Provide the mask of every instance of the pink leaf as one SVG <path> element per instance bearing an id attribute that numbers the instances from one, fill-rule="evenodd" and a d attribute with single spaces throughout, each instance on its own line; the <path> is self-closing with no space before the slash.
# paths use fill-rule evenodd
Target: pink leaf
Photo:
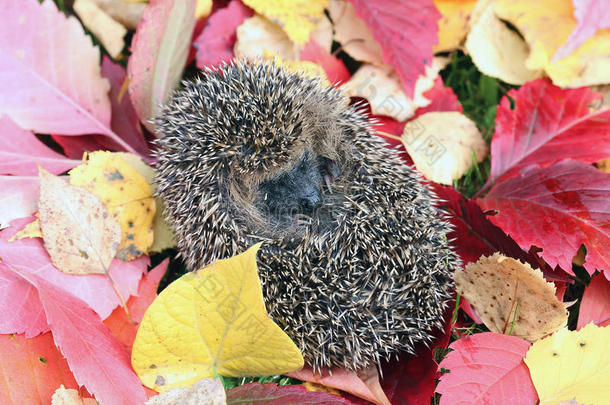
<path id="1" fill-rule="evenodd" d="M 566 42 L 563 46 L 558 49 L 552 59 L 552 62 L 568 56 L 577 49 L 588 39 L 594 35 L 598 29 L 603 29 L 610 28 L 610 9 L 607 0 L 573 0 L 574 8 L 574 13 L 577 23 Z"/>
<path id="2" fill-rule="evenodd" d="M 529 405 L 537 403 L 538 398 L 527 367 L 522 360 L 530 346 L 528 342 L 516 337 L 488 332 L 469 336 L 454 342 L 449 346 L 452 350 L 440 364 L 440 367 L 451 371 L 442 375 L 436 391 L 441 394 L 440 404 L 463 405 L 488 404 L 495 403 L 500 404 Z"/>
<path id="3" fill-rule="evenodd" d="M 69 293 L 60 289 L 43 278 L 25 269 L 15 269 L 18 273 L 36 287 L 52 331 L 54 340 L 67 360 L 76 380 L 79 385 L 85 385 L 100 403 L 111 405 L 142 403 L 147 399 L 139 379 L 131 367 L 130 358 L 122 346 L 113 336 L 97 315 L 81 300 Z"/>
<path id="4" fill-rule="evenodd" d="M 37 209 L 40 188 L 38 176 L 0 176 L 0 214 L 0 229 L 8 227 L 11 221 L 32 215 Z"/>
<path id="5" fill-rule="evenodd" d="M 357 373 L 348 370 L 335 368 L 332 369 L 332 374 L 326 372 L 322 375 L 313 372 L 311 367 L 306 366 L 301 370 L 285 374 L 294 378 L 319 384 L 347 392 L 357 397 L 362 398 L 378 405 L 389 405 L 390 403 L 381 387 L 376 366 L 372 366 Z"/>
<path id="6" fill-rule="evenodd" d="M 180 80 L 190 48 L 191 38 L 195 24 L 195 14 L 196 0 L 152 0 L 145 9 L 140 20 L 137 30 L 132 42 L 132 54 L 128 61 L 129 93 L 134 107 L 141 121 L 149 130 L 154 131 L 154 126 L 149 120 L 154 119 L 158 114 L 161 103 L 165 102 L 168 97 Z"/>
<path id="7" fill-rule="evenodd" d="M 592 163 L 610 156 L 610 109 L 604 108 L 590 112 L 589 106 L 601 99 L 602 95 L 585 88 L 563 90 L 555 86 L 547 79 L 540 79 L 527 83 L 517 90 L 510 90 L 498 106 L 495 132 L 491 145 L 491 173 L 485 188 L 502 177 L 516 176 L 520 169 L 531 164 L 546 166 L 567 158 Z M 510 109 L 509 96 L 514 99 L 515 110 Z"/>
<path id="8" fill-rule="evenodd" d="M 232 0 L 228 6 L 217 11 L 209 17 L 208 24 L 197 38 L 193 44 L 197 50 L 196 55 L 196 63 L 198 68 L 202 69 L 207 66 L 215 66 L 221 63 L 230 61 L 234 57 L 233 49 L 236 39 L 236 28 L 246 19 L 250 17 L 253 13 L 251 9 L 243 5 L 240 0 Z"/>
<path id="9" fill-rule="evenodd" d="M 0 111 L 5 112 L 22 128 L 44 133 L 59 133 L 67 135 L 76 135 L 88 133 L 99 133 L 111 138 L 128 151 L 134 150 L 110 129 L 110 105 L 107 94 L 110 84 L 100 76 L 99 49 L 93 46 L 76 17 L 67 17 L 57 9 L 53 1 L 47 0 L 41 4 L 36 0 L 24 0 L 17 2 L 10 0 L 0 0 Z"/>
<path id="10" fill-rule="evenodd" d="M 324 392 L 311 392 L 301 385 L 277 385 L 273 383 L 251 383 L 235 387 L 227 391 L 227 405 L 241 404 L 280 405 L 303 404 L 319 405 L 336 404 L 351 404 L 348 400 L 336 395 Z"/>
<path id="11" fill-rule="evenodd" d="M 300 52 L 300 60 L 309 61 L 320 65 L 324 70 L 328 80 L 332 84 L 339 84 L 347 82 L 351 76 L 349 72 L 342 61 L 329 53 L 326 49 L 322 48 L 315 40 L 311 39 Z"/>
<path id="12" fill-rule="evenodd" d="M 25 338 L 31 338 L 49 330 L 45 315 L 36 290 L 33 286 L 21 277 L 15 274 L 11 269 L 0 263 L 0 334 L 25 333 Z"/>
<path id="13" fill-rule="evenodd" d="M 71 293 L 84 301 L 103 319 L 110 315 L 113 309 L 120 305 L 120 301 L 107 275 L 73 275 L 62 273 L 53 266 L 40 238 L 29 238 L 8 242 L 9 238 L 31 220 L 30 218 L 14 221 L 11 227 L 0 232 L 0 256 L 5 263 L 15 268 L 27 270 L 43 278 L 52 284 L 63 290 Z M 139 281 L 148 266 L 149 259 L 146 255 L 129 262 L 123 262 L 115 258 L 110 267 L 109 273 L 125 300 L 137 292 Z"/>
<path id="14" fill-rule="evenodd" d="M 38 164 L 54 174 L 59 174 L 79 164 L 79 160 L 71 160 L 53 151 L 43 144 L 32 132 L 22 129 L 18 126 L 7 116 L 0 116 L 0 174 L 23 175 L 38 175 Z"/>
<path id="15" fill-rule="evenodd" d="M 527 249 L 532 245 L 543 248 L 541 255 L 550 266 L 558 265 L 571 274 L 572 259 L 582 243 L 587 247 L 587 256 L 584 266 L 591 275 L 595 269 L 610 269 L 610 191 L 610 175 L 602 172 L 591 166 L 578 162 L 566 160 L 545 168 L 534 166 L 523 169 L 518 177 L 508 179 L 496 185 L 485 198 L 476 200 L 484 210 L 498 210 L 498 215 L 491 217 L 491 221 L 510 234 L 519 245 Z"/>
<path id="16" fill-rule="evenodd" d="M 381 46 L 383 53 L 383 62 L 394 67 L 400 77 L 404 89 L 407 95 L 412 98 L 417 77 L 425 72 L 425 65 L 430 64 L 433 56 L 433 47 L 438 41 L 438 34 L 437 21 L 442 17 L 431 0 L 412 0 L 408 1 L 400 0 L 351 0 L 354 6 L 356 14 L 366 22 L 374 38 Z"/>
<path id="17" fill-rule="evenodd" d="M 585 289 L 580 305 L 577 329 L 579 329 L 592 321 L 599 326 L 605 326 L 610 325 L 610 281 L 600 273 L 593 276 L 589 284 Z"/>

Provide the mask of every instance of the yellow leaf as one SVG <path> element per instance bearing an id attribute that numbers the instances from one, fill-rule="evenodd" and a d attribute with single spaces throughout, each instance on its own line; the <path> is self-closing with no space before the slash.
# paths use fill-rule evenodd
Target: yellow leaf
<path id="1" fill-rule="evenodd" d="M 172 248 L 176 246 L 175 238 L 171 229 L 165 220 L 163 215 L 164 205 L 163 200 L 159 197 L 155 197 L 155 202 L 156 208 L 155 215 L 153 220 L 154 238 L 153 244 L 148 248 L 147 253 L 160 252 L 166 249 Z M 125 160 L 128 164 L 139 172 L 146 180 L 151 187 L 154 195 L 156 189 L 156 184 L 153 179 L 155 175 L 153 169 L 144 162 L 140 156 L 131 153 L 123 152 L 117 152 L 116 154 Z"/>
<path id="2" fill-rule="evenodd" d="M 199 19 L 204 18 L 210 15 L 212 9 L 213 1 L 211 0 L 198 0 L 197 2 L 195 14 L 196 19 Z"/>
<path id="3" fill-rule="evenodd" d="M 244 4 L 250 7 L 273 22 L 279 25 L 288 35 L 291 40 L 298 44 L 305 44 L 309 39 L 311 33 L 319 22 L 324 18 L 324 9 L 328 7 L 328 0 L 277 0 L 273 1 L 265 0 L 243 0 Z"/>
<path id="4" fill-rule="evenodd" d="M 573 13 L 572 0 L 542 0 L 534 2 L 527 0 L 496 0 L 495 11 L 498 17 L 509 22 L 519 29 L 530 47 L 530 55 L 526 62 L 527 68 L 531 70 L 544 69 L 556 85 L 563 87 L 578 87 L 588 85 L 610 83 L 610 29 L 603 29 L 599 30 L 572 54 L 565 58 L 550 62 L 557 50 L 566 42 L 576 23 Z"/>
<path id="5" fill-rule="evenodd" d="M 71 274 L 105 274 L 117 250 L 121 236 L 120 225 L 111 217 L 102 203 L 96 196 L 86 190 L 69 184 L 63 179 L 48 172 L 44 168 L 39 168 L 40 186 L 40 198 L 39 203 L 40 223 L 43 234 L 44 245 L 50 256 L 52 263 L 63 272 Z"/>
<path id="6" fill-rule="evenodd" d="M 480 163 L 488 156 L 488 147 L 477 128 L 475 123 L 461 113 L 453 111 L 451 112 L 428 112 L 408 122 L 405 127 L 401 139 L 407 151 L 413 160 L 416 167 L 427 179 L 441 184 L 450 185 L 465 174 L 474 164 L 473 159 Z"/>
<path id="7" fill-rule="evenodd" d="M 40 226 L 40 214 L 36 212 L 36 220 L 28 224 L 22 229 L 13 235 L 9 240 L 9 242 L 26 238 L 33 238 L 38 237 L 43 238 L 42 232 Z"/>
<path id="8" fill-rule="evenodd" d="M 493 332 L 513 335 L 533 342 L 564 327 L 567 322 L 567 312 L 563 304 L 555 297 L 555 287 L 553 283 L 546 282 L 540 270 L 534 270 L 528 263 L 524 264 L 517 260 L 496 253 L 488 257 L 483 256 L 475 263 L 469 263 L 464 270 L 457 270 L 454 276 L 457 292 L 464 296 L 472 305 L 487 327 Z"/>
<path id="9" fill-rule="evenodd" d="M 71 184 L 84 188 L 100 198 L 110 213 L 121 225 L 122 238 L 117 257 L 123 260 L 131 260 L 141 255 L 152 245 L 154 236 L 153 223 L 156 207 L 151 188 L 144 177 L 117 154 L 110 152 L 95 152 L 89 155 L 89 160 L 70 171 L 70 178 Z"/>
<path id="10" fill-rule="evenodd" d="M 299 350 L 287 335 L 267 316 L 255 260 L 260 242 L 243 253 L 232 258 L 218 261 L 203 269 L 184 275 L 163 290 L 148 309 L 139 327 L 132 351 L 132 366 L 146 387 L 159 391 L 188 386 L 200 379 L 213 377 L 216 373 L 223 376 L 257 376 L 283 373 L 300 369 L 303 365 L 303 358 Z"/>
<path id="11" fill-rule="evenodd" d="M 477 15 L 474 19 L 471 30 L 466 40 L 465 47 L 477 67 L 484 73 L 490 76 L 498 78 L 510 84 L 523 84 L 542 75 L 542 70 L 533 71 L 526 68 L 526 60 L 529 54 L 529 48 L 523 39 L 503 22 L 498 19 L 493 10 L 493 2 L 486 2 L 477 6 Z"/>
<path id="12" fill-rule="evenodd" d="M 551 405 L 574 399 L 581 404 L 605 405 L 610 403 L 610 326 L 599 327 L 591 323 L 577 331 L 560 330 L 551 336 L 540 340 L 533 344 L 528 351 L 524 360 L 530 371 L 530 374 L 540 400 L 540 405 Z"/>
<path id="13" fill-rule="evenodd" d="M 434 53 L 450 51 L 459 48 L 468 31 L 468 25 L 470 16 L 478 0 L 432 0 L 442 16 L 438 23 L 438 34 L 439 40 L 438 44 L 434 46 Z"/>

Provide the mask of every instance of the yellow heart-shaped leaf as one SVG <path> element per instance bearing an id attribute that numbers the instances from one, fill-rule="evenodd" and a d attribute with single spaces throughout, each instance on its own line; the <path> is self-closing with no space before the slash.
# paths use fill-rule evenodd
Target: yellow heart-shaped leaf
<path id="1" fill-rule="evenodd" d="M 218 261 L 199 271 L 186 274 L 168 286 L 155 300 L 146 313 L 139 328 L 132 350 L 132 365 L 145 386 L 161 391 L 192 385 L 197 380 L 212 377 L 216 374 L 224 376 L 255 376 L 286 373 L 302 368 L 304 361 L 299 349 L 285 333 L 269 317 L 265 309 L 260 281 L 257 274 L 256 254 L 260 246 L 260 242 L 243 253 L 232 258 Z"/>

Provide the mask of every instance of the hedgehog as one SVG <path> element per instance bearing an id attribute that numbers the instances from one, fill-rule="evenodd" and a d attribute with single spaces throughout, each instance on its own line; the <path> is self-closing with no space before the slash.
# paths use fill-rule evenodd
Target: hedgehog
<path id="1" fill-rule="evenodd" d="M 416 343 L 429 343 L 436 329 L 442 327 L 444 311 L 452 294 L 451 275 L 461 264 L 446 235 L 453 229 L 438 205 L 439 200 L 414 169 L 403 163 L 398 150 L 389 148 L 383 139 L 374 134 L 374 123 L 359 104 L 354 105 L 339 88 L 270 62 L 240 60 L 205 70 L 196 80 L 184 82 L 163 107 L 155 122 L 160 137 L 155 151 L 157 192 L 165 203 L 165 216 L 176 237 L 179 254 L 188 268 L 195 271 L 217 260 L 231 257 L 262 241 L 257 260 L 267 313 L 298 345 L 307 364 L 317 371 L 337 367 L 356 371 L 378 365 L 402 352 L 413 352 Z"/>

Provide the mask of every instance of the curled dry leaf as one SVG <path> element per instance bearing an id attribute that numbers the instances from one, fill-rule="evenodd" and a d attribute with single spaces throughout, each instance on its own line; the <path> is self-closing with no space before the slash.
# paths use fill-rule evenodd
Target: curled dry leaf
<path id="1" fill-rule="evenodd" d="M 254 15 L 243 22 L 237 29 L 237 39 L 234 46 L 234 53 L 236 58 L 248 58 L 252 59 L 262 57 L 265 51 L 270 51 L 287 60 L 294 60 L 297 56 L 297 51 L 296 47 L 281 28 L 264 17 L 259 15 Z"/>
<path id="2" fill-rule="evenodd" d="M 226 405 L 226 394 L 222 382 L 217 378 L 206 378 L 198 381 L 189 388 L 177 388 L 163 393 L 157 396 L 150 398 L 145 405 L 171 405 L 194 404 L 219 405 Z"/>
<path id="3" fill-rule="evenodd" d="M 493 2 L 481 2 L 485 7 L 478 16 L 472 27 L 465 44 L 466 49 L 471 56 L 475 64 L 483 73 L 500 79 L 511 84 L 519 85 L 539 77 L 543 74 L 541 70 L 529 70 L 526 66 L 526 60 L 529 55 L 529 48 L 523 39 L 496 16 L 493 10 Z"/>
<path id="4" fill-rule="evenodd" d="M 362 97 L 368 99 L 373 114 L 388 116 L 400 121 L 405 121 L 414 115 L 416 109 L 429 105 L 431 101 L 424 97 L 423 93 L 432 88 L 440 70 L 448 63 L 448 58 L 433 58 L 432 64 L 426 67 L 426 74 L 419 76 L 415 86 L 414 98 L 409 98 L 404 91 L 398 74 L 389 66 L 378 66 L 367 64 L 361 66 L 351 79 L 341 87 L 350 97 Z"/>
<path id="5" fill-rule="evenodd" d="M 610 340 L 610 326 L 600 327 L 593 324 L 589 324 L 578 331 L 570 331 L 565 328 L 546 338 L 539 340 L 530 347 L 524 359 L 529 371 L 540 400 L 540 404 L 554 405 L 563 403 L 563 401 L 574 400 L 581 404 L 610 404 L 610 352 L 607 347 Z"/>
<path id="6" fill-rule="evenodd" d="M 482 162 L 488 154 L 488 147 L 477 128 L 475 123 L 459 112 L 428 112 L 406 123 L 401 139 L 406 149 L 418 170 L 428 179 L 441 184 L 450 185 L 457 179 L 461 177 L 474 165 L 474 161 Z"/>
<path id="7" fill-rule="evenodd" d="M 125 44 L 123 39 L 127 32 L 126 28 L 107 14 L 98 6 L 94 0 L 75 0 L 73 7 L 75 12 L 79 17 L 81 21 L 94 35 L 102 44 L 112 58 L 115 59 L 121 54 Z"/>
<path id="8" fill-rule="evenodd" d="M 52 263 L 63 272 L 71 274 L 105 274 L 119 246 L 121 237 L 121 227 L 110 215 L 102 203 L 97 197 L 85 190 L 71 185 L 64 180 L 40 168 L 40 196 L 39 207 L 41 228 L 43 233 L 44 245 L 50 256 Z"/>
<path id="9" fill-rule="evenodd" d="M 108 211 L 120 224 L 122 231 L 121 244 L 117 253 L 118 258 L 125 261 L 134 259 L 144 253 L 152 245 L 154 238 L 153 220 L 156 212 L 156 207 L 151 188 L 144 177 L 117 154 L 109 152 L 99 151 L 91 154 L 88 161 L 78 166 L 70 171 L 70 180 L 71 184 L 85 189 L 101 199 Z"/>
<path id="10" fill-rule="evenodd" d="M 562 303 L 555 297 L 555 287 L 553 283 L 546 282 L 540 270 L 535 270 L 528 264 L 500 254 L 496 253 L 488 257 L 482 257 L 475 263 L 469 263 L 464 270 L 457 270 L 454 276 L 457 291 L 467 299 L 476 310 L 486 326 L 493 332 L 513 335 L 533 342 L 565 326 L 567 322 L 567 311 Z"/>
<path id="11" fill-rule="evenodd" d="M 51 402 L 51 405 L 98 405 L 98 403 L 95 399 L 91 398 L 82 398 L 79 393 L 76 389 L 66 389 L 63 384 L 54 392 Z"/>

